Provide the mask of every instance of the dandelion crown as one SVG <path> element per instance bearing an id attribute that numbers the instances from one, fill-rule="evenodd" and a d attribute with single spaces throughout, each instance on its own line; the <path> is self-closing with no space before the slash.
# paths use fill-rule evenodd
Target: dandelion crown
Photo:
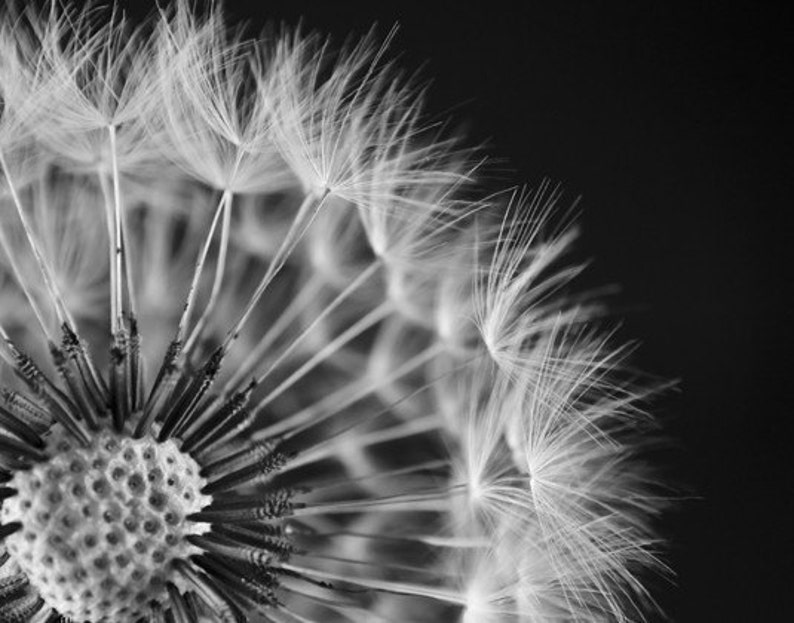
<path id="1" fill-rule="evenodd" d="M 496 622 L 634 619 L 653 607 L 642 580 L 657 565 L 651 521 L 660 506 L 649 475 L 633 458 L 655 433 L 640 404 L 650 393 L 624 366 L 624 354 L 593 322 L 602 311 L 590 297 L 569 295 L 567 284 L 581 268 L 563 263 L 576 229 L 550 221 L 562 194 L 546 182 L 533 190 L 478 195 L 479 156 L 424 116 L 416 82 L 395 70 L 373 35 L 335 52 L 324 38 L 295 32 L 250 41 L 226 26 L 218 7 L 198 15 L 184 0 L 135 28 L 111 9 L 7 10 L 0 24 L 0 622 L 40 623 L 435 621 Z"/>

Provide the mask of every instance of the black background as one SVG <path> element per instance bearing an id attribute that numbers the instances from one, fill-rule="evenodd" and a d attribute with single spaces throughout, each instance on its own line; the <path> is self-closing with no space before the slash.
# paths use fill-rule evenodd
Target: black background
<path id="1" fill-rule="evenodd" d="M 572 198 L 582 194 L 580 257 L 595 259 L 584 285 L 622 284 L 613 302 L 624 321 L 620 336 L 643 341 L 635 359 L 645 370 L 680 381 L 679 388 L 654 405 L 681 448 L 672 454 L 671 475 L 687 483 L 697 496 L 666 517 L 662 527 L 673 543 L 667 558 L 677 574 L 675 585 L 659 587 L 659 599 L 673 621 L 745 621 L 792 620 L 792 471 L 790 463 L 792 405 L 790 395 L 792 314 L 782 300 L 790 282 L 784 275 L 792 230 L 786 221 L 794 196 L 791 180 L 791 15 L 756 3 L 528 2 L 512 5 L 496 2 L 357 2 L 227 1 L 229 13 L 261 26 L 266 20 L 296 24 L 333 35 L 339 42 L 351 33 L 364 34 L 375 21 L 382 36 L 396 23 L 400 26 L 393 48 L 404 66 L 432 79 L 429 110 L 466 123 L 473 142 L 488 140 L 490 153 L 512 165 L 514 183 L 537 184 L 544 176 L 563 183 Z"/>

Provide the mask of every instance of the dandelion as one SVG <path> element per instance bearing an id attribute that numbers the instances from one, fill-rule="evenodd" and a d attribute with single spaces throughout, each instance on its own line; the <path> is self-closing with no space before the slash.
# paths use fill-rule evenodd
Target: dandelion
<path id="1" fill-rule="evenodd" d="M 479 192 L 481 157 L 424 117 L 417 81 L 398 72 L 373 33 L 335 53 L 331 41 L 295 30 L 253 40 L 228 27 L 215 4 L 203 15 L 181 0 L 143 24 L 132 25 L 113 8 L 9 9 L 0 20 L 0 621 L 35 623 L 447 621 L 631 620 L 655 608 L 644 582 L 649 570 L 662 570 L 651 520 L 662 508 L 657 485 L 638 457 L 657 433 L 641 406 L 654 389 L 629 374 L 625 353 L 596 323 L 601 308 L 567 289 L 581 267 L 564 265 L 575 230 L 553 225 L 561 193 L 544 184 L 536 190 L 491 194 Z"/>

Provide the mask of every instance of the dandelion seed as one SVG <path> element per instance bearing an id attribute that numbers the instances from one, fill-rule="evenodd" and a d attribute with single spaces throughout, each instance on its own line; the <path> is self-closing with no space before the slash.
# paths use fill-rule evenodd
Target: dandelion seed
<path id="1" fill-rule="evenodd" d="M 642 581 L 647 570 L 660 569 L 649 519 L 662 508 L 651 478 L 635 459 L 653 422 L 639 406 L 651 391 L 621 370 L 624 354 L 594 323 L 596 305 L 562 291 L 580 268 L 562 266 L 572 230 L 550 226 L 557 190 L 476 197 L 479 162 L 452 136 L 425 120 L 417 82 L 398 73 L 374 33 L 334 54 L 330 40 L 287 30 L 272 41 L 249 40 L 229 30 L 217 6 L 201 15 L 179 0 L 146 23 L 132 27 L 113 9 L 8 10 L 0 22 L 0 621 L 35 623 L 245 622 L 627 620 L 654 607 Z"/>

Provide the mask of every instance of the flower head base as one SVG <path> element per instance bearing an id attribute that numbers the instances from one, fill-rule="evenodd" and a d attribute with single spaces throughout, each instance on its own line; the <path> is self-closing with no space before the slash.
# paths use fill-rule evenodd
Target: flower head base
<path id="1" fill-rule="evenodd" d="M 200 492 L 206 482 L 199 474 L 200 467 L 192 458 L 181 453 L 172 439 L 163 444 L 147 438 L 137 439 L 109 430 L 98 432 L 87 448 L 77 444 L 67 435 L 56 430 L 46 440 L 47 461 L 35 464 L 30 470 L 17 472 L 7 486 L 18 492 L 7 500 L 2 509 L 2 522 L 7 525 L 20 524 L 20 530 L 6 539 L 7 549 L 42 598 L 64 616 L 76 620 L 134 622 L 144 615 L 149 603 L 165 601 L 167 581 L 183 586 L 171 563 L 202 551 L 186 538 L 206 532 L 210 526 L 184 520 L 210 503 L 211 498 Z"/>
<path id="2" fill-rule="evenodd" d="M 397 72 L 372 34 L 336 54 L 317 36 L 288 32 L 269 41 L 245 40 L 227 29 L 217 7 L 200 17 L 182 0 L 147 24 L 133 29 L 114 13 L 53 8 L 41 15 L 28 8 L 0 22 L 0 622 L 171 623 L 401 621 L 529 622 L 552 620 L 625 620 L 648 601 L 637 570 L 657 567 L 649 519 L 661 506 L 651 478 L 632 459 L 654 429 L 638 405 L 651 391 L 620 368 L 625 350 L 612 347 L 595 324 L 596 306 L 566 293 L 579 268 L 561 266 L 573 239 L 572 230 L 549 228 L 558 190 L 479 195 L 475 191 L 480 159 L 425 121 L 416 87 Z"/>
<path id="3" fill-rule="evenodd" d="M 273 444 L 245 447 L 230 456 L 217 451 L 231 417 L 239 414 L 246 398 L 238 393 L 212 410 L 199 404 L 219 365 L 220 355 L 211 356 L 205 366 L 194 374 L 172 367 L 159 376 L 172 381 L 156 387 L 145 404 L 136 390 L 141 361 L 134 321 L 121 328 L 122 339 L 113 342 L 106 385 L 102 376 L 80 378 L 79 370 L 87 371 L 92 365 L 70 329 L 65 328 L 63 348 L 52 346 L 52 360 L 67 385 L 64 392 L 6 337 L 8 347 L 15 356 L 15 370 L 31 391 L 30 399 L 7 391 L 0 413 L 6 434 L 0 435 L 0 451 L 7 466 L 15 469 L 7 474 L 0 514 L 8 557 L 24 575 L 28 589 L 6 605 L 8 616 L 24 610 L 29 594 L 38 596 L 36 603 L 73 620 L 97 622 L 134 622 L 188 605 L 183 596 L 193 591 L 205 594 L 205 603 L 223 609 L 227 617 L 241 618 L 242 610 L 223 596 L 207 576 L 258 593 L 260 602 L 277 603 L 272 590 L 278 583 L 276 571 L 267 572 L 269 559 L 287 559 L 292 546 L 287 538 L 279 538 L 279 520 L 293 512 L 293 490 L 281 488 L 246 496 L 244 487 L 283 466 L 288 455 Z M 221 553 L 231 559 L 259 561 L 261 579 L 233 579 L 227 567 L 212 567 L 212 557 Z M 271 523 L 267 537 L 234 533 L 238 526 L 259 521 Z M 206 558 L 195 567 L 191 560 L 202 555 Z M 170 348 L 169 357 L 175 357 L 177 348 Z M 198 573 L 207 564 L 206 575 Z"/>

